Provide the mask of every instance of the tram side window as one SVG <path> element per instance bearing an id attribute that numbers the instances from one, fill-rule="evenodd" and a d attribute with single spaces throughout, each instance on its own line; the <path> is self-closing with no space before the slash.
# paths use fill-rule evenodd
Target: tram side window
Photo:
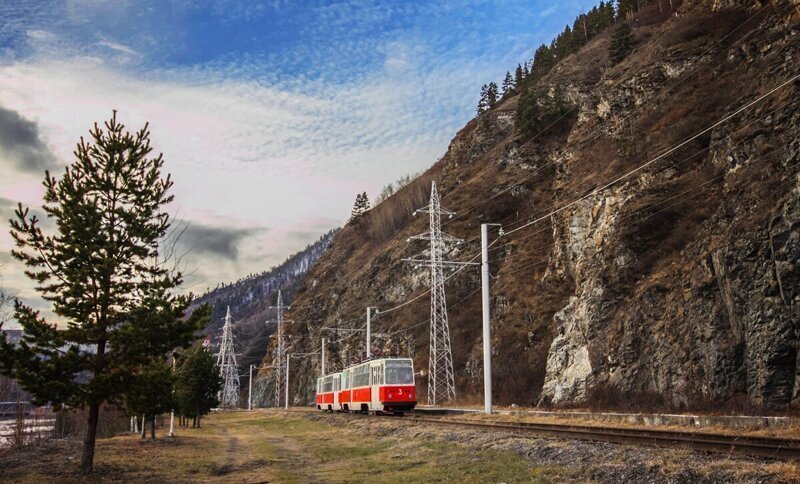
<path id="1" fill-rule="evenodd" d="M 368 386 L 370 379 L 369 367 L 366 365 L 358 367 L 353 370 L 353 387 L 361 387 Z"/>
<path id="2" fill-rule="evenodd" d="M 348 371 L 344 371 L 341 375 L 341 390 L 345 390 L 349 389 L 349 369 Z"/>
<path id="3" fill-rule="evenodd" d="M 324 393 L 328 393 L 333 391 L 333 382 L 331 377 L 326 377 L 324 381 L 323 387 L 323 391 Z"/>

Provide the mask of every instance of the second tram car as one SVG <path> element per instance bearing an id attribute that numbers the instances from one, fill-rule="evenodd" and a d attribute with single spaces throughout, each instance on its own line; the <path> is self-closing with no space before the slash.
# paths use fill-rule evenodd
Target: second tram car
<path id="1" fill-rule="evenodd" d="M 402 415 L 406 411 L 413 410 L 416 405 L 416 394 L 412 359 L 405 358 L 380 358 L 349 367 L 341 372 L 324 375 L 317 379 L 316 404 L 318 409 L 332 411 L 389 413 Z"/>

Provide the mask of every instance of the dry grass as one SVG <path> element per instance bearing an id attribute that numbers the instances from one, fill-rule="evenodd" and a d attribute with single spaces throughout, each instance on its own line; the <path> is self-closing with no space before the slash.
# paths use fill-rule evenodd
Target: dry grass
<path id="1" fill-rule="evenodd" d="M 461 446 L 408 439 L 399 440 L 391 435 L 384 437 L 365 437 L 353 430 L 310 420 L 292 412 L 258 411 L 217 414 L 206 419 L 204 428 L 196 430 L 179 430 L 177 438 L 141 442 L 135 436 L 125 435 L 99 441 L 95 474 L 88 479 L 76 474 L 81 444 L 73 441 L 54 441 L 46 445 L 0 455 L 0 468 L 4 480 L 19 482 L 106 482 L 115 481 L 182 482 L 232 481 L 243 482 L 360 482 L 373 480 L 414 482 L 475 481 L 497 482 L 540 480 L 559 475 L 559 469 L 540 469 L 513 453 L 490 450 L 476 454 Z"/>

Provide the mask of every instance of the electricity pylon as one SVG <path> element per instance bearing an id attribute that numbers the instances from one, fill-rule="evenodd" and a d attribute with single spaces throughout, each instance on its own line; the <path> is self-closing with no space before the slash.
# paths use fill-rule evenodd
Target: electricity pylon
<path id="1" fill-rule="evenodd" d="M 223 329 L 223 333 L 217 360 L 217 364 L 220 369 L 220 373 L 223 383 L 223 387 L 220 393 L 220 408 L 238 408 L 240 385 L 238 367 L 234 348 L 230 310 L 228 306 Z"/>
<path id="2" fill-rule="evenodd" d="M 289 323 L 292 321 L 284 321 L 283 316 L 284 309 L 290 309 L 283 306 L 281 290 L 278 291 L 276 306 L 271 306 L 272 309 L 276 309 L 277 316 L 276 320 L 266 322 L 269 323 L 275 323 L 277 326 L 275 335 L 277 340 L 274 346 L 272 365 L 275 372 L 275 406 L 280 407 L 282 391 L 282 387 L 284 382 L 286 367 L 286 344 L 284 340 L 288 338 L 284 335 L 284 323 Z"/>
<path id="3" fill-rule="evenodd" d="M 428 259 L 416 258 L 405 260 L 430 269 L 431 314 L 428 389 L 428 403 L 432 405 L 455 401 L 455 388 L 449 327 L 445 294 L 443 268 L 463 264 L 458 262 L 444 261 L 443 256 L 447 244 L 460 244 L 462 240 L 442 232 L 440 218 L 442 214 L 452 218 L 454 213 L 442 208 L 435 182 L 432 182 L 431 195 L 428 207 L 417 209 L 416 213 L 429 213 L 429 232 L 412 237 L 408 240 L 430 240 L 430 253 Z"/>

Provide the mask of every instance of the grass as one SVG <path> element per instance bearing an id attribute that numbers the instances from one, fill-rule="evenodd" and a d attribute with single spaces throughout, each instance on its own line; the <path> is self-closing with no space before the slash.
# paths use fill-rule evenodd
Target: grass
<path id="1" fill-rule="evenodd" d="M 434 482 L 471 481 L 488 482 L 547 481 L 562 475 L 563 469 L 551 467 L 537 467 L 514 453 L 492 450 L 476 452 L 462 445 L 416 440 L 401 435 L 366 436 L 354 429 L 310 420 L 290 413 L 273 411 L 258 411 L 215 414 L 206 419 L 202 429 L 178 429 L 176 438 L 140 442 L 137 436 L 123 435 L 98 441 L 94 475 L 87 479 L 76 473 L 80 455 L 80 441 L 59 441 L 0 454 L 0 472 L 5 480 L 17 482 L 99 482 L 116 481 L 173 482 L 234 481 L 241 482 L 370 482 L 402 480 L 406 482 Z"/>

